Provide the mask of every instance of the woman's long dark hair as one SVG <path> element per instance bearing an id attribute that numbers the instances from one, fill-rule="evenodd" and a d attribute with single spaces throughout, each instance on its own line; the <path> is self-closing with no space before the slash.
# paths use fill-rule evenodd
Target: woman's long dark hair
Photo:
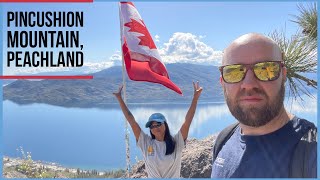
<path id="1" fill-rule="evenodd" d="M 166 144 L 166 151 L 165 155 L 169 155 L 173 153 L 175 148 L 175 143 L 174 138 L 171 136 L 170 131 L 168 125 L 166 122 L 166 121 L 164 122 L 165 126 L 165 133 L 164 140 Z M 155 139 L 155 137 L 152 133 L 150 129 L 150 132 L 152 139 Z"/>

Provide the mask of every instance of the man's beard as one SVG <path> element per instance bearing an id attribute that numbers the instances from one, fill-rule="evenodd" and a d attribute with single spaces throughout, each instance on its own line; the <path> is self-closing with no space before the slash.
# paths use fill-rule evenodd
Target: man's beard
<path id="1" fill-rule="evenodd" d="M 283 106 L 285 91 L 284 83 L 281 83 L 281 86 L 279 91 L 276 96 L 272 99 L 272 97 L 268 97 L 266 93 L 263 90 L 256 88 L 250 91 L 241 90 L 239 94 L 235 97 L 239 98 L 242 96 L 246 95 L 247 96 L 259 94 L 265 97 L 267 102 L 264 106 L 260 107 L 261 108 L 252 106 L 247 108 L 242 108 L 237 100 L 236 99 L 234 103 L 228 96 L 224 87 L 224 93 L 226 100 L 227 104 L 232 115 L 241 123 L 248 126 L 254 127 L 258 127 L 266 125 L 268 123 L 278 115 Z"/>

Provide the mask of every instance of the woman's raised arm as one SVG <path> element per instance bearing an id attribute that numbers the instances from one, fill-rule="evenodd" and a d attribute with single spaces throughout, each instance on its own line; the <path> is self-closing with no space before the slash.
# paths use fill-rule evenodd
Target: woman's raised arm
<path id="1" fill-rule="evenodd" d="M 118 91 L 114 93 L 113 93 L 117 99 L 121 108 L 122 111 L 125 117 L 129 123 L 134 133 L 136 140 L 138 141 L 140 135 L 141 129 L 137 122 L 136 121 L 134 117 L 124 102 L 122 98 L 121 92 L 122 92 L 123 85 L 121 86 L 120 86 Z"/>

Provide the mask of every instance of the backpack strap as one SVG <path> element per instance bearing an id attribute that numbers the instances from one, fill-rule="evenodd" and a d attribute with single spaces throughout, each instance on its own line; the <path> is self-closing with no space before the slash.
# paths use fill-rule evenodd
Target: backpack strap
<path id="1" fill-rule="evenodd" d="M 215 141 L 215 143 L 213 149 L 213 161 L 211 162 L 214 162 L 218 154 L 222 148 L 223 146 L 229 139 L 233 134 L 236 128 L 237 128 L 239 124 L 238 122 L 233 124 L 232 124 L 227 127 L 220 132 Z"/>
<path id="2" fill-rule="evenodd" d="M 316 157 L 310 157 L 312 156 L 312 152 L 317 146 L 317 130 L 316 126 L 312 123 L 310 123 L 307 128 L 308 129 L 307 131 L 300 140 L 298 144 L 297 144 L 292 157 L 290 168 L 290 172 L 289 177 L 294 178 L 312 178 L 310 174 L 308 174 L 309 171 L 311 167 L 309 167 L 310 162 L 309 161 L 313 158 L 318 158 Z M 312 177 L 315 178 L 317 177 Z"/>

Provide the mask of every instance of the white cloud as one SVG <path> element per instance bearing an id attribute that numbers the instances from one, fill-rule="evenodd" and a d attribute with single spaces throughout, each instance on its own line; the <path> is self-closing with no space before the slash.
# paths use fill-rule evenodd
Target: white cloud
<path id="1" fill-rule="evenodd" d="M 121 51 L 116 51 L 116 53 L 112 55 L 109 59 L 112 63 L 113 62 L 114 65 L 118 65 L 121 66 L 122 64 L 122 56 L 120 52 Z"/>
<path id="2" fill-rule="evenodd" d="M 115 65 L 116 62 L 117 64 L 117 61 L 104 61 L 102 62 L 92 62 L 84 63 L 84 66 L 82 68 L 86 69 L 86 72 L 89 73 L 101 71 L 101 70 L 106 69 Z"/>
<path id="3" fill-rule="evenodd" d="M 160 36 L 159 35 L 156 35 L 154 36 L 155 42 L 160 42 Z"/>
<path id="4" fill-rule="evenodd" d="M 188 33 L 177 32 L 176 31 L 166 44 L 165 42 L 162 49 L 159 49 L 160 57 L 161 55 L 163 63 L 189 63 L 198 64 L 217 65 L 221 64 L 222 55 L 222 51 L 216 51 L 211 47 L 200 40 L 206 37 L 204 36 L 198 36 Z"/>
<path id="5" fill-rule="evenodd" d="M 199 35 L 199 38 L 202 39 L 206 37 L 205 35 Z"/>

